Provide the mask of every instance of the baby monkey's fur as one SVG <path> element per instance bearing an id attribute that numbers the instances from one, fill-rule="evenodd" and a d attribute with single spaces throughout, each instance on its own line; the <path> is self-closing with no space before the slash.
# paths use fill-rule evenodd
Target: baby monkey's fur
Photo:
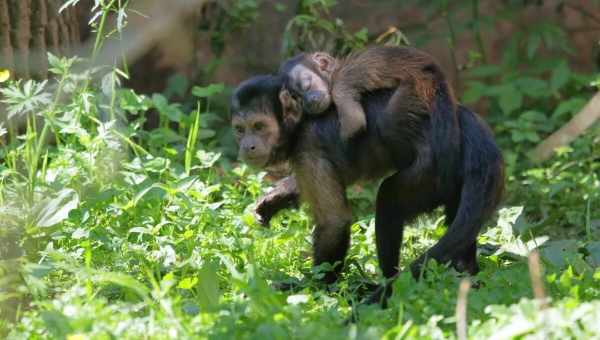
<path id="1" fill-rule="evenodd" d="M 456 100 L 439 65 L 429 54 L 413 48 L 402 47 L 376 46 L 354 53 L 342 59 L 337 59 L 324 52 L 303 53 L 287 61 L 281 66 L 280 73 L 284 78 L 284 85 L 297 101 L 301 102 L 305 112 L 311 114 L 323 114 L 333 101 L 337 108 L 340 127 L 340 135 L 344 141 L 366 129 L 366 116 L 360 102 L 363 95 L 374 90 L 397 88 L 400 84 L 413 88 L 417 101 L 421 102 L 421 106 L 432 111 L 437 89 L 443 89 L 453 112 L 456 108 Z"/>

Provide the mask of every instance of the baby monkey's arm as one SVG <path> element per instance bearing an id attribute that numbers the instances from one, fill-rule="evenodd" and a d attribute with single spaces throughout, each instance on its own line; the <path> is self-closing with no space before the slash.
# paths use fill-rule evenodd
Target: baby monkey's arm
<path id="1" fill-rule="evenodd" d="M 363 93 L 379 89 L 397 87 L 399 83 L 398 76 L 391 65 L 402 62 L 393 51 L 386 47 L 373 47 L 352 55 L 340 61 L 337 69 L 334 73 L 332 79 L 332 98 L 338 110 L 342 138 L 346 139 L 365 129 L 366 125 L 366 118 L 364 110 L 360 102 Z"/>

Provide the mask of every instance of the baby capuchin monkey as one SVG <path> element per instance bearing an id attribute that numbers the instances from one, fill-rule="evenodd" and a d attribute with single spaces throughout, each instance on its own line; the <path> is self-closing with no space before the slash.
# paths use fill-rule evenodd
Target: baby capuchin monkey
<path id="1" fill-rule="evenodd" d="M 301 103 L 304 113 L 316 115 L 323 113 L 333 102 L 336 106 L 340 125 L 340 134 L 343 140 L 351 138 L 366 128 L 366 119 L 364 111 L 360 103 L 362 94 L 379 89 L 396 89 L 401 83 L 413 87 L 418 98 L 424 106 L 430 109 L 438 82 L 446 82 L 443 73 L 435 60 L 428 54 L 413 48 L 402 47 L 378 46 L 368 48 L 338 60 L 325 52 L 303 53 L 288 60 L 281 66 L 279 73 L 284 77 L 284 85 L 295 99 Z M 447 93 L 454 108 L 456 104 L 453 93 Z M 450 86 L 443 86 L 450 91 Z"/>

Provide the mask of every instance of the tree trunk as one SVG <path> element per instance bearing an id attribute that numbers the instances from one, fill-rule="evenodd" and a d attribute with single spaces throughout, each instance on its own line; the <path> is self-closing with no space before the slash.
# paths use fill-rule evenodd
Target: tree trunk
<path id="1" fill-rule="evenodd" d="M 63 0 L 0 0 L 0 68 L 10 69 L 15 78 L 32 78 L 42 79 L 46 78 L 48 71 L 47 52 L 58 55 L 70 55 L 83 39 L 82 34 L 87 28 L 82 26 L 80 18 L 88 14 L 89 1 L 83 1 L 75 7 L 69 7 L 59 14 L 58 10 L 62 4 Z"/>

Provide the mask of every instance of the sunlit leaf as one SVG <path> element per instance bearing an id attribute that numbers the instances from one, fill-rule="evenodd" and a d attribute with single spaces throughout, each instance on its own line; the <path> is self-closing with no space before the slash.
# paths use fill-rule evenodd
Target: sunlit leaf
<path id="1" fill-rule="evenodd" d="M 217 269 L 215 265 L 211 263 L 206 263 L 201 269 L 198 274 L 199 279 L 198 288 L 198 293 L 199 303 L 202 308 L 206 310 L 214 310 L 218 305 L 220 297 L 219 285 L 218 284 Z"/>
<path id="2" fill-rule="evenodd" d="M 129 275 L 121 273 L 113 272 L 99 272 L 93 276 L 94 282 L 101 283 L 112 283 L 131 290 L 136 293 L 139 297 L 144 299 L 149 297 L 150 293 L 150 289 Z"/>
<path id="3" fill-rule="evenodd" d="M 77 207 L 79 203 L 79 196 L 73 189 L 64 189 L 57 193 L 56 197 L 45 202 L 39 211 L 36 220 L 36 225 L 40 227 L 49 227 L 61 222 L 68 218 L 69 212 Z"/>
<path id="4" fill-rule="evenodd" d="M 7 81 L 9 78 L 10 80 L 10 71 L 6 69 L 0 69 L 0 83 Z"/>

